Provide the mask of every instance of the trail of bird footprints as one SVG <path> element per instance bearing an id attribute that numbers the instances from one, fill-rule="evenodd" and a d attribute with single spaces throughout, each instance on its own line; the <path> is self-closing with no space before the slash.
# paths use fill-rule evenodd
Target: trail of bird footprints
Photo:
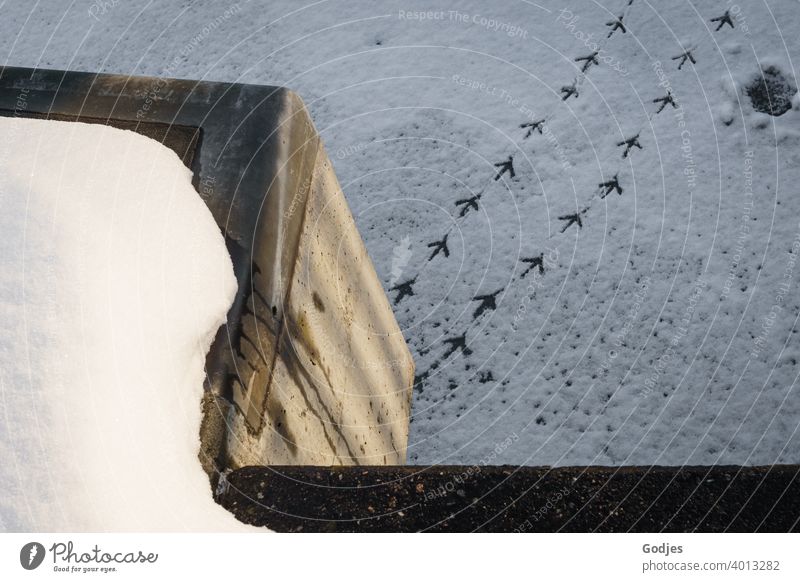
<path id="1" fill-rule="evenodd" d="M 423 392 L 425 383 L 433 372 L 446 360 L 458 352 L 466 356 L 472 355 L 465 329 L 460 335 L 447 337 L 441 341 L 446 347 L 442 356 L 434 361 L 427 370 L 418 373 L 414 379 L 414 391 Z M 575 58 L 574 62 L 581 63 L 579 76 L 569 85 L 560 87 L 561 101 L 580 97 L 579 88 L 582 80 L 593 66 L 600 66 L 598 49 L 590 54 Z M 503 287 L 487 294 L 476 295 L 471 300 L 478 303 L 472 314 L 474 322 L 486 313 L 496 310 L 498 298 L 507 288 Z M 525 266 L 518 278 L 523 279 L 532 271 L 540 276 L 544 275 L 547 268 L 556 266 L 556 262 L 546 259 L 543 252 L 536 256 L 518 258 Z M 581 210 L 556 217 L 563 223 L 558 234 L 563 234 L 571 228 L 581 229 L 585 225 L 582 217 L 590 210 L 591 204 Z M 457 222 L 440 240 L 426 244 L 432 251 L 427 260 L 428 264 L 438 257 L 449 259 L 448 237 Z M 610 39 L 615 33 L 626 34 L 627 30 L 624 19 L 635 0 L 628 0 L 622 14 L 605 23 L 609 30 L 606 39 Z M 460 220 L 472 211 L 479 211 L 482 192 L 470 197 L 454 201 Z M 405 297 L 415 296 L 413 288 L 420 274 L 390 288 L 389 292 L 396 292 L 393 304 L 398 305 Z M 597 197 L 602 200 L 615 191 L 620 197 L 624 191 L 619 181 L 619 175 L 615 174 L 612 178 L 598 185 Z M 510 180 L 514 180 L 516 176 L 512 154 L 507 159 L 493 165 L 497 169 L 492 181 L 498 181 L 507 175 Z M 542 136 L 549 117 L 519 124 L 519 128 L 525 130 L 522 140 L 530 139 L 536 132 Z M 643 150 L 638 133 L 615 144 L 622 149 L 621 157 L 626 160 L 635 149 Z M 669 105 L 675 110 L 678 106 L 672 92 L 668 90 L 666 95 L 652 100 L 658 107 L 654 114 L 659 114 Z M 694 65 L 697 61 L 694 55 L 695 46 L 670 59 L 677 62 L 677 70 L 681 70 L 687 62 Z M 730 13 L 727 9 L 721 16 L 711 18 L 710 22 L 717 24 L 715 32 L 723 29 L 726 25 L 731 29 L 736 28 Z M 478 370 L 478 382 L 485 383 L 495 380 L 491 370 Z M 428 354 L 427 348 L 421 355 Z M 457 387 L 451 384 L 450 389 Z"/>

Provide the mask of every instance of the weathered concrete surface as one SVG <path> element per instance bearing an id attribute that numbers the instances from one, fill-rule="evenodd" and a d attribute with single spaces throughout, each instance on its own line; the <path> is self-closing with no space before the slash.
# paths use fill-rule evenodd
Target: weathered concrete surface
<path id="1" fill-rule="evenodd" d="M 468 532 L 473 531 L 498 532 L 691 532 L 787 532 L 800 530 L 800 466 L 749 467 L 587 467 L 565 468 L 494 466 L 481 466 L 406 467 L 248 467 L 230 473 L 217 500 L 241 521 L 281 531 L 391 532 L 426 531 Z"/>
<path id="2" fill-rule="evenodd" d="M 245 464 L 386 464 L 404 462 L 413 369 L 412 360 L 359 236 L 318 135 L 301 99 L 286 88 L 5 67 L 0 75 L 0 115 L 40 117 L 111 125 L 148 135 L 174 150 L 194 174 L 194 183 L 225 236 L 239 286 L 237 296 L 207 358 L 207 393 L 204 399 L 200 459 L 212 480 L 219 471 Z"/>
<path id="3" fill-rule="evenodd" d="M 314 137 L 295 152 L 300 180 L 298 193 L 284 213 L 301 217 L 300 235 L 283 308 L 283 317 L 277 327 L 269 326 L 269 313 L 258 314 L 262 302 L 252 294 L 243 322 L 243 350 L 250 352 L 259 344 L 263 354 L 262 365 L 246 370 L 234 394 L 235 411 L 229 416 L 228 467 L 261 464 L 335 465 L 340 464 L 400 464 L 405 462 L 413 369 L 412 360 L 354 222 L 330 162 L 318 138 Z M 308 150 L 315 154 L 310 164 Z"/>

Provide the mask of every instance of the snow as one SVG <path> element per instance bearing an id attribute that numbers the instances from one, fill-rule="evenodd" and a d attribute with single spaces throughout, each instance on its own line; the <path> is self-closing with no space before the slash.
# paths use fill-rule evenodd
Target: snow
<path id="1" fill-rule="evenodd" d="M 3 140 L 0 146 L 0 257 L 0 419 L 0 457 L 4 460 L 0 473 L 0 529 L 10 531 L 211 531 L 247 529 L 212 500 L 209 481 L 198 460 L 205 354 L 235 295 L 236 283 L 221 232 L 191 184 L 191 173 L 171 150 L 136 133 L 97 125 L 0 117 Z"/>
<path id="2" fill-rule="evenodd" d="M 0 47 L 11 65 L 287 85 L 303 96 L 321 133 L 376 268 L 392 301 L 399 294 L 390 288 L 414 278 L 413 292 L 394 307 L 424 380 L 414 394 L 409 460 L 414 463 L 475 463 L 492 453 L 492 462 L 539 465 L 772 463 L 800 461 L 797 316 L 800 311 L 795 257 L 800 209 L 800 100 L 780 118 L 754 112 L 744 88 L 764 66 L 777 66 L 796 87 L 800 18 L 796 1 L 700 3 L 508 1 L 441 3 L 442 16 L 418 16 L 433 9 L 424 2 L 330 0 L 305 4 L 290 2 L 97 3 L 48 1 L 5 8 Z M 596 42 L 600 59 L 577 84 L 579 95 L 562 102 L 560 90 L 580 77 L 577 59 L 591 53 Z M 598 185 L 617 175 L 624 193 L 600 198 Z M 516 176 L 493 181 L 496 167 L 513 154 Z M 496 306 L 473 318 L 479 303 L 472 298 L 497 291 Z M 479 208 L 459 217 L 457 202 L 480 194 Z M 449 252 L 428 261 L 433 244 L 449 232 Z M 545 131 L 526 137 L 521 124 L 546 117 Z M 638 134 L 640 146 L 623 159 L 619 142 Z M 622 14 L 627 30 L 608 37 L 608 22 Z M 680 108 L 654 113 L 669 89 Z M 587 208 L 579 228 L 558 218 Z M 545 273 L 523 271 L 542 252 Z M 710 22 L 730 9 L 735 28 Z M 689 48 L 695 59 L 679 68 L 676 57 Z M 468 344 L 444 357 L 463 333 Z"/>

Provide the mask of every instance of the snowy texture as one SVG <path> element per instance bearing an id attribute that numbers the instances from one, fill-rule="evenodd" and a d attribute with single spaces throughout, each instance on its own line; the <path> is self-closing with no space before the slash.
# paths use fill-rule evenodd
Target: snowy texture
<path id="1" fill-rule="evenodd" d="M 302 94 L 323 137 L 359 227 L 415 357 L 420 378 L 414 397 L 408 460 L 421 463 L 632 464 L 800 462 L 797 314 L 800 153 L 800 98 L 786 95 L 793 107 L 777 118 L 754 110 L 746 88 L 771 66 L 797 88 L 795 65 L 800 48 L 798 3 L 790 0 L 729 2 L 557 1 L 450 2 L 333 0 L 302 4 L 290 1 L 221 3 L 78 2 L 68 5 L 51 0 L 7 8 L 0 43 L 7 62 L 16 65 L 285 85 Z"/>
<path id="2" fill-rule="evenodd" d="M 0 319 L 0 459 L 0 531 L 129 531 L 236 530 L 245 528 L 212 500 L 209 482 L 198 460 L 204 356 L 235 294 L 236 282 L 220 230 L 191 184 L 191 173 L 170 149 L 135 133 L 97 125 L 0 117 L 0 232 Z"/>

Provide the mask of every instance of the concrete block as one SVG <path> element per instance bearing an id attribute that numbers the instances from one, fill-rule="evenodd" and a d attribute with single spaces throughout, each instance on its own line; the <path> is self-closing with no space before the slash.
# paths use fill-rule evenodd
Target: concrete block
<path id="1" fill-rule="evenodd" d="M 278 334 L 262 321 L 268 314 L 258 315 L 260 301 L 251 299 L 252 317 L 243 319 L 244 336 L 262 338 L 262 342 L 245 341 L 245 350 L 261 345 L 263 368 L 250 369 L 248 377 L 234 390 L 236 407 L 229 416 L 228 466 L 237 467 L 252 464 L 375 465 L 404 463 L 408 434 L 413 362 L 355 224 L 324 148 L 314 139 L 314 159 L 311 169 L 300 152 L 295 153 L 309 176 L 308 191 L 298 195 L 292 211 L 303 216 Z M 271 370 L 271 381 L 265 385 L 262 370 Z M 271 361 L 265 356 L 275 353 Z"/>

